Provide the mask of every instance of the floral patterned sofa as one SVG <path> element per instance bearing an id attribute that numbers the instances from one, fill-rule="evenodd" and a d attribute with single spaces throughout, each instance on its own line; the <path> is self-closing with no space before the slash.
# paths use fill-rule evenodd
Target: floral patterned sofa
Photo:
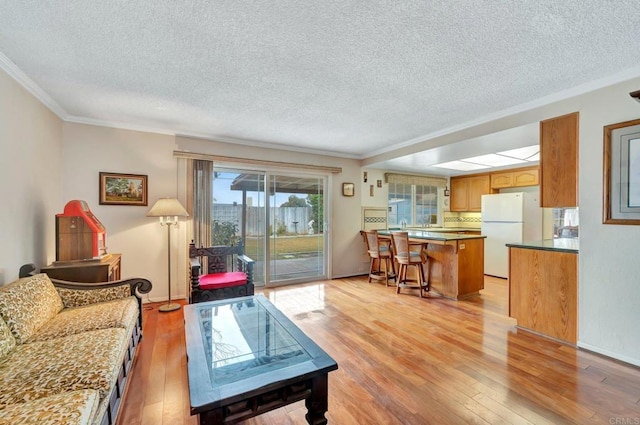
<path id="1" fill-rule="evenodd" d="M 139 294 L 149 293 L 152 286 L 150 281 L 138 278 L 97 284 L 85 284 L 52 280 L 45 274 L 30 274 L 24 272 L 34 267 L 21 268 L 21 278 L 0 288 L 0 424 L 85 424 L 110 425 L 114 423 L 134 357 L 136 347 L 142 335 L 142 301 Z"/>

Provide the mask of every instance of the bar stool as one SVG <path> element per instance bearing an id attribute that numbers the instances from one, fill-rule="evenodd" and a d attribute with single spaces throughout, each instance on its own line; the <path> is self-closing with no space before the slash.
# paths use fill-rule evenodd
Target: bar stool
<path id="1" fill-rule="evenodd" d="M 429 291 L 429 283 L 426 278 L 423 266 L 427 263 L 428 258 L 423 249 L 423 244 L 413 244 L 409 242 L 408 232 L 391 232 L 391 238 L 395 254 L 395 258 L 399 265 L 396 293 L 400 293 L 400 289 L 401 285 L 406 288 L 416 288 L 420 290 L 420 297 L 423 297 L 423 291 Z M 407 280 L 407 270 L 410 266 L 417 267 L 416 280 Z M 411 246 L 420 245 L 420 251 L 412 251 Z M 416 282 L 418 286 L 408 286 L 406 282 Z"/>
<path id="2" fill-rule="evenodd" d="M 389 286 L 389 279 L 396 279 L 395 265 L 393 259 L 393 252 L 391 248 L 391 241 L 387 239 L 381 239 L 376 230 L 365 231 L 366 237 L 367 249 L 371 259 L 369 277 L 368 281 L 370 282 L 374 279 L 379 280 L 385 280 L 386 286 Z M 384 270 L 381 270 L 381 263 L 384 262 Z"/>

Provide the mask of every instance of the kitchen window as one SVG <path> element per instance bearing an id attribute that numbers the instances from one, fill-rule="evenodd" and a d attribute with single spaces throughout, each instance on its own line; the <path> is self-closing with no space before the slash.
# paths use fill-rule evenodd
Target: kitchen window
<path id="1" fill-rule="evenodd" d="M 423 176 L 411 176 L 387 173 L 385 177 L 389 185 L 388 196 L 388 222 L 389 226 L 410 226 L 419 227 L 437 225 L 440 217 L 438 198 L 439 190 L 445 186 L 446 180 L 439 178 Z"/>
<path id="2" fill-rule="evenodd" d="M 554 229 L 554 238 L 575 238 L 579 237 L 579 218 L 578 207 L 574 208 L 553 208 Z"/>

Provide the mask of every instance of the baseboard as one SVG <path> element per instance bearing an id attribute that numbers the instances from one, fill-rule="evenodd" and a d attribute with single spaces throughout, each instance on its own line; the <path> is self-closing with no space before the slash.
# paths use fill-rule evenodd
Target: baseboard
<path id="1" fill-rule="evenodd" d="M 626 363 L 633 366 L 640 367 L 640 359 L 630 357 L 626 356 L 595 346 L 585 343 L 578 341 L 577 346 L 581 349 L 592 352 L 592 353 L 604 356 L 611 359 Z"/>
<path id="2" fill-rule="evenodd" d="M 156 298 L 146 297 L 142 300 L 143 304 L 152 303 L 166 302 L 168 301 L 168 297 L 162 297 Z M 172 296 L 172 300 L 186 300 L 188 299 L 186 295 L 182 295 L 178 296 Z"/>

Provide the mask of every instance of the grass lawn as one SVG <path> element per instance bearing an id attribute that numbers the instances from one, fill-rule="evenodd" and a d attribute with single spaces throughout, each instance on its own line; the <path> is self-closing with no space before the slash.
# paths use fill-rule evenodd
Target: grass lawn
<path id="1" fill-rule="evenodd" d="M 271 243 L 270 250 L 273 256 L 276 252 L 280 255 L 287 254 L 299 254 L 319 252 L 323 250 L 324 235 L 299 235 L 297 236 L 281 236 L 271 239 Z M 259 258 L 258 252 L 262 252 L 262 247 L 263 239 L 249 238 L 246 239 L 245 253 L 250 257 L 255 258 Z"/>

